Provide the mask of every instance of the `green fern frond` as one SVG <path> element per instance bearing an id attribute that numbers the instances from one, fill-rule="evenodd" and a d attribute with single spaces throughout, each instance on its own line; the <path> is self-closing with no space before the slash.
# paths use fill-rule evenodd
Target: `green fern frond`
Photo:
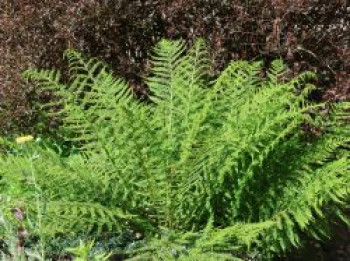
<path id="1" fill-rule="evenodd" d="M 176 41 L 172 42 L 168 40 L 162 40 L 154 49 L 154 53 L 152 56 L 152 63 L 151 76 L 147 78 L 147 83 L 151 92 L 151 100 L 157 103 L 163 100 L 167 100 L 172 97 L 173 85 L 173 74 L 181 59 L 180 58 L 184 53 L 185 49 L 185 45 L 183 41 Z"/>

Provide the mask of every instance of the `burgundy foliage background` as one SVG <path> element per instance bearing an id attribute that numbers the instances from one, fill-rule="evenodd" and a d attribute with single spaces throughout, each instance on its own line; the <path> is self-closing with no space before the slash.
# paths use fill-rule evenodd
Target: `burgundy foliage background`
<path id="1" fill-rule="evenodd" d="M 147 56 L 151 48 L 163 37 L 175 39 L 181 37 L 191 43 L 198 37 L 202 37 L 208 41 L 215 64 L 215 70 L 221 70 L 231 59 L 263 59 L 267 63 L 278 56 L 285 59 L 294 73 L 307 69 L 316 71 L 319 76 L 319 91 L 313 96 L 318 99 L 342 100 L 349 98 L 350 51 L 349 47 L 350 25 L 349 19 L 350 7 L 347 0 L 253 0 L 249 1 L 237 0 L 91 0 L 3 0 L 0 4 L 0 115 L 1 134 L 30 131 L 39 119 L 31 103 L 37 99 L 49 99 L 47 94 L 36 95 L 30 86 L 22 81 L 20 72 L 29 67 L 57 68 L 65 71 L 65 64 L 62 58 L 63 51 L 68 48 L 75 48 L 91 56 L 97 56 L 104 60 L 120 75 L 127 78 L 137 94 L 142 97 L 147 96 L 147 91 L 144 87 L 141 80 L 147 71 Z M 54 120 L 47 126 L 53 128 L 55 124 Z"/>

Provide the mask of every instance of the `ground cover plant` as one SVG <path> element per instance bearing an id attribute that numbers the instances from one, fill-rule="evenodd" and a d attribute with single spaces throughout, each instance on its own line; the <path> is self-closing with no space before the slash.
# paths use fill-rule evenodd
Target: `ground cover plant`
<path id="1" fill-rule="evenodd" d="M 78 52 L 70 50 L 66 52 L 70 70 L 70 84 L 60 82 L 60 73 L 54 70 L 32 69 L 25 72 L 25 78 L 35 83 L 39 90 L 54 93 L 55 101 L 42 105 L 43 117 L 60 114 L 62 125 L 56 132 L 56 137 L 70 144 L 68 153 L 53 149 L 42 141 L 34 142 L 31 136 L 18 139 L 19 146 L 8 145 L 8 152 L 1 155 L 0 183 L 1 207 L 5 232 L 11 229 L 24 242 L 30 239 L 37 242 L 38 255 L 43 259 L 50 258 L 46 250 L 53 238 L 86 235 L 97 238 L 132 234 L 131 241 L 120 245 L 117 251 L 134 260 L 238 260 L 246 258 L 268 260 L 302 244 L 304 236 L 320 239 L 326 236 L 329 223 L 340 220 L 347 221 L 344 213 L 349 197 L 350 162 L 349 155 L 350 130 L 348 125 L 350 104 L 344 101 L 335 104 L 313 103 L 307 99 L 314 86 L 307 82 L 316 76 L 308 71 L 288 81 L 286 68 L 281 60 L 275 60 L 266 75 L 262 71 L 262 62 L 234 61 L 214 80 L 210 76 L 211 64 L 205 43 L 200 39 L 187 52 L 185 42 L 163 40 L 153 49 L 150 74 L 145 80 L 150 92 L 150 102 L 145 102 L 135 98 L 126 81 L 112 74 L 103 63 L 95 59 L 88 59 Z M 86 256 L 87 245 L 72 251 Z"/>

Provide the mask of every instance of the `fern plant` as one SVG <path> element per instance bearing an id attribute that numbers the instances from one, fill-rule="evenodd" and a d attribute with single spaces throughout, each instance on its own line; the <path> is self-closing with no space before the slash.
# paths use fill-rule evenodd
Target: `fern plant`
<path id="1" fill-rule="evenodd" d="M 155 48 L 152 54 L 150 75 L 145 79 L 149 89 L 151 102 L 145 103 L 136 99 L 125 81 L 111 74 L 105 65 L 95 59 L 88 59 L 73 50 L 66 51 L 72 83 L 63 84 L 57 71 L 31 69 L 24 73 L 25 78 L 35 82 L 40 90 L 51 91 L 59 98 L 53 103 L 41 105 L 48 116 L 59 116 L 63 123 L 57 132 L 61 138 L 74 144 L 81 152 L 63 158 L 48 149 L 31 148 L 40 156 L 33 165 L 37 174 L 36 181 L 45 200 L 45 215 L 42 221 L 53 235 L 64 233 L 92 233 L 99 234 L 114 231 L 120 233 L 124 230 L 133 231 L 145 239 L 154 238 L 165 230 L 175 234 L 166 240 L 184 258 L 195 260 L 196 256 L 214 255 L 222 260 L 233 258 L 232 254 L 244 251 L 257 252 L 266 259 L 301 244 L 300 235 L 305 234 L 318 239 L 326 235 L 328 220 L 346 220 L 344 213 L 349 197 L 350 162 L 349 151 L 350 132 L 348 121 L 350 104 L 346 102 L 331 105 L 310 103 L 307 98 L 314 86 L 307 82 L 315 77 L 312 73 L 306 72 L 290 80 L 285 77 L 286 68 L 281 60 L 275 60 L 265 77 L 261 72 L 262 62 L 234 61 L 213 81 L 209 80 L 210 62 L 204 41 L 200 40 L 187 51 L 184 42 L 163 40 Z M 7 201 L 1 207 L 6 214 L 12 207 L 22 203 L 28 217 L 34 217 L 36 212 L 31 203 L 35 198 L 35 189 L 25 177 L 30 163 L 24 155 L 18 154 L 2 155 L 0 175 L 2 182 L 1 193 Z M 155 257 L 166 245 L 163 239 L 151 239 L 147 245 L 130 252 Z M 317 136 L 303 130 L 303 126 L 317 130 Z M 187 249 L 183 254 L 178 247 Z"/>

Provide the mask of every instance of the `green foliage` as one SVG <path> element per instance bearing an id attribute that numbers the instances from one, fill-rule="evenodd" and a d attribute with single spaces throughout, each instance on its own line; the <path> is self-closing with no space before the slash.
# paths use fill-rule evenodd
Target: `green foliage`
<path id="1" fill-rule="evenodd" d="M 304 73 L 289 81 L 284 79 L 285 67 L 281 60 L 275 60 L 265 78 L 261 73 L 261 62 L 233 61 L 216 80 L 209 82 L 210 65 L 204 42 L 200 40 L 186 53 L 184 42 L 162 40 L 152 54 L 152 68 L 146 80 L 151 94 L 152 103 L 143 103 L 134 98 L 126 82 L 112 75 L 104 64 L 94 59 L 87 59 L 75 51 L 67 51 L 71 75 L 71 84 L 66 86 L 59 83 L 59 72 L 43 70 L 27 70 L 25 77 L 37 83 L 38 89 L 54 91 L 58 104 L 44 104 L 45 112 L 60 114 L 64 123 L 58 133 L 63 140 L 70 142 L 81 151 L 66 157 L 60 157 L 50 149 L 28 146 L 16 153 L 0 156 L 2 209 L 10 217 L 12 208 L 19 205 L 24 208 L 34 232 L 37 209 L 33 207 L 39 191 L 43 209 L 42 229 L 49 235 L 79 233 L 103 234 L 111 231 L 118 233 L 128 230 L 145 239 L 145 244 L 131 251 L 137 259 L 146 256 L 164 258 L 184 252 L 183 259 L 195 260 L 202 256 L 232 260 L 233 255 L 246 252 L 257 253 L 267 258 L 301 244 L 301 233 L 320 239 L 326 234 L 328 220 L 336 216 L 345 220 L 343 210 L 349 198 L 350 161 L 349 156 L 350 131 L 348 122 L 350 103 L 344 102 L 333 105 L 309 103 L 307 97 L 314 87 L 306 82 L 315 76 L 311 73 Z M 162 230 L 171 231 L 169 236 L 160 236 Z M 302 130 L 307 128 L 312 129 L 315 134 Z M 52 106 L 59 110 L 49 111 Z"/>
<path id="2" fill-rule="evenodd" d="M 86 244 L 81 241 L 79 246 L 75 248 L 71 248 L 67 249 L 70 253 L 74 254 L 74 260 L 77 261 L 85 261 L 89 260 L 96 261 L 106 261 L 108 260 L 110 255 L 104 253 L 95 255 L 91 258 L 90 256 L 94 245 L 94 242 L 89 242 L 91 243 Z"/>

